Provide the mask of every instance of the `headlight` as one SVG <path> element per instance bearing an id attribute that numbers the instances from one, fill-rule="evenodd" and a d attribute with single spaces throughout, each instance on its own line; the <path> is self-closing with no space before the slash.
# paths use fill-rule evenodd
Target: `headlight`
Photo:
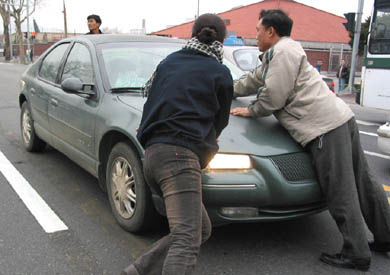
<path id="1" fill-rule="evenodd" d="M 214 157 L 210 162 L 208 166 L 209 169 L 251 169 L 252 167 L 250 159 L 248 155 L 230 154 L 217 153 Z"/>

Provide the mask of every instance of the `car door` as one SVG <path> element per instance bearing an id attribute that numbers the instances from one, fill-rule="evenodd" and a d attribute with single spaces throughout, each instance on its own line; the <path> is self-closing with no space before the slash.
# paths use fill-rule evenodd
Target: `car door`
<path id="1" fill-rule="evenodd" d="M 59 89 L 56 86 L 56 82 L 61 63 L 68 48 L 71 43 L 64 43 L 58 45 L 45 56 L 40 66 L 37 78 L 29 88 L 29 101 L 35 127 L 39 135 L 46 140 L 50 139 L 48 117 L 48 108 L 50 96 L 53 90 Z"/>
<path id="2" fill-rule="evenodd" d="M 60 87 L 56 92 L 51 94 L 51 97 L 48 111 L 49 117 L 49 123 L 50 129 L 56 139 L 56 147 L 66 151 L 75 161 L 85 159 L 89 157 L 93 162 L 94 150 L 94 140 L 95 120 L 98 107 L 99 97 L 97 91 L 95 96 L 85 96 L 77 94 L 72 94 L 64 92 Z M 91 89 L 95 90 L 93 68 L 91 56 L 89 49 L 86 45 L 76 42 L 71 49 L 63 67 L 63 71 L 59 83 L 68 78 L 73 77 L 79 78 L 85 84 L 91 84 Z"/>

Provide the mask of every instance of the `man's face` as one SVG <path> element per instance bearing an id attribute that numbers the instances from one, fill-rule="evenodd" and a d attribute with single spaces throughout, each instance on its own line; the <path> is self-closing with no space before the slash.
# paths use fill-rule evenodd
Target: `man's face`
<path id="1" fill-rule="evenodd" d="M 270 48 L 272 46 L 271 35 L 270 29 L 273 27 L 271 27 L 267 30 L 264 25 L 260 24 L 262 23 L 262 19 L 260 19 L 256 27 L 257 33 L 256 40 L 257 38 L 258 43 L 258 47 L 260 50 L 260 51 L 264 52 Z"/>
<path id="2" fill-rule="evenodd" d="M 99 29 L 100 25 L 100 23 L 98 23 L 94 20 L 96 19 L 88 19 L 88 29 L 91 31 Z"/>

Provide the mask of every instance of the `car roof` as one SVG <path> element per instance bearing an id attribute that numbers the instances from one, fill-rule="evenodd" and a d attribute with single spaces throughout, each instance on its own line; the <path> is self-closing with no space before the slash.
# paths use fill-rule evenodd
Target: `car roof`
<path id="1" fill-rule="evenodd" d="M 91 42 L 96 45 L 98 44 L 122 42 L 162 42 L 175 43 L 182 44 L 186 42 L 185 40 L 174 38 L 164 37 L 160 36 L 144 35 L 139 35 L 113 34 L 101 34 L 99 35 L 83 35 L 70 38 L 68 40 L 72 41 L 75 40 L 84 41 L 86 40 Z"/>

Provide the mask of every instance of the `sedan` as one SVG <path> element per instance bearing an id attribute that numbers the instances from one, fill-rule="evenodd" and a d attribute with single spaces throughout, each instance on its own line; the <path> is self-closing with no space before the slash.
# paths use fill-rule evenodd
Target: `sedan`
<path id="1" fill-rule="evenodd" d="M 60 41 L 47 50 L 22 76 L 19 100 L 21 111 L 20 121 L 23 144 L 26 150 L 32 152 L 43 151 L 47 144 L 60 151 L 98 179 L 99 186 L 106 192 L 116 221 L 125 229 L 132 232 L 138 232 L 155 225 L 156 217 L 165 214 L 164 203 L 160 196 L 151 192 L 145 182 L 142 167 L 144 152 L 136 137 L 145 101 L 144 85 L 163 58 L 186 45 L 183 40 L 160 37 L 146 36 L 111 35 L 106 34 L 74 37 Z M 219 139 L 220 151 L 203 172 L 203 199 L 214 225 L 239 222 L 278 221 L 314 214 L 327 209 L 309 156 L 300 145 L 295 142 L 273 117 L 250 119 L 231 116 L 229 124 Z M 233 78 L 238 78 L 243 72 L 225 59 L 225 64 L 230 68 Z M 249 103 L 254 97 L 233 100 L 233 107 Z"/>

